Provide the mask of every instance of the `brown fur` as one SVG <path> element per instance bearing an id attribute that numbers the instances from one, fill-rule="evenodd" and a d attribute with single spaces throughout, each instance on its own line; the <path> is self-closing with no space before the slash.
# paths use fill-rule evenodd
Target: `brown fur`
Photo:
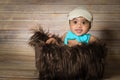
<path id="1" fill-rule="evenodd" d="M 84 44 L 80 46 L 78 45 L 71 47 L 69 47 L 63 44 L 63 43 L 59 37 L 54 35 L 54 36 L 60 45 L 52 44 L 45 44 L 45 42 L 48 38 L 48 31 L 46 34 L 41 27 L 39 30 L 40 31 L 35 31 L 34 35 L 30 38 L 30 40 L 29 44 L 35 47 L 36 65 L 36 66 L 39 71 L 40 80 L 99 80 L 103 78 L 104 70 L 105 61 L 106 55 L 106 50 L 107 50 L 104 44 L 101 42 L 100 41 L 96 43 L 88 44 L 89 45 Z"/>

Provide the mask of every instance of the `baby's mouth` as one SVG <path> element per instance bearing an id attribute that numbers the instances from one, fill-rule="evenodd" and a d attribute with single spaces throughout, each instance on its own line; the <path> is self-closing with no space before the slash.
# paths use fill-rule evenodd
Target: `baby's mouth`
<path id="1" fill-rule="evenodd" d="M 75 29 L 75 31 L 78 33 L 80 33 L 84 30 L 80 29 Z"/>

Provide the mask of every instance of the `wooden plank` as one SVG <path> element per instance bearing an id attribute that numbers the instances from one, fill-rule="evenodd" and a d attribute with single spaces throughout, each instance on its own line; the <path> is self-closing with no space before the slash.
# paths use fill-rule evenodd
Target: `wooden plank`
<path id="1" fill-rule="evenodd" d="M 106 13 L 108 14 L 93 14 L 93 20 L 96 21 L 120 21 L 120 14 L 112 14 Z"/>
<path id="2" fill-rule="evenodd" d="M 14 35 L 15 36 L 15 35 L 18 36 L 18 35 L 23 35 L 24 36 L 26 35 L 26 38 L 27 36 L 31 36 L 33 34 L 31 30 L 0 30 L 0 34 L 1 34 L 1 36 L 3 35 L 7 35 L 8 34 L 10 36 L 10 35 Z M 109 29 L 107 30 L 105 29 L 105 30 L 90 30 L 89 32 L 91 33 L 97 33 L 97 34 L 106 33 L 107 34 L 109 33 L 109 34 L 113 34 L 116 33 L 117 37 L 119 33 L 119 30 L 109 30 Z M 57 32 L 61 32 L 64 33 L 64 30 L 62 31 L 62 29 L 56 27 L 50 27 L 48 29 L 44 29 L 44 27 L 43 28 L 45 31 L 48 31 L 49 30 L 49 31 L 57 31 Z M 68 29 L 66 29 L 65 31 L 69 30 L 69 27 L 67 27 Z M 64 28 L 65 29 L 65 28 Z M 57 35 L 57 34 L 56 35 Z M 2 37 L 1 37 L 2 38 Z M 9 37 L 8 38 L 9 38 Z"/>
<path id="3" fill-rule="evenodd" d="M 22 79 L 22 80 L 26 79 L 27 80 L 28 79 L 29 80 L 29 79 L 37 79 L 38 78 L 37 72 L 35 70 L 0 70 L 0 76 L 1 78 L 12 78 L 13 80 L 17 80 L 18 77 L 18 80 L 20 79 Z M 14 78 L 14 79 L 13 78 Z M 0 79 L 1 80 L 1 79 Z"/>
<path id="4" fill-rule="evenodd" d="M 120 78 L 120 76 L 119 75 L 111 76 L 110 74 L 110 76 L 102 80 L 119 80 Z M 111 73 L 112 73 L 112 72 L 111 71 Z"/>
<path id="5" fill-rule="evenodd" d="M 39 13 L 34 14 L 36 13 L 30 14 L 29 13 L 27 14 L 19 13 L 21 14 L 17 13 L 10 14 L 8 13 L 1 13 L 0 16 L 0 21 L 21 21 L 21 20 L 26 21 L 30 21 L 34 20 L 32 21 L 37 20 L 54 20 L 52 21 L 56 20 L 61 21 L 67 20 L 67 15 L 69 14 L 63 14 L 57 13 L 59 14 L 50 13 L 52 14 L 37 14 Z M 120 14 L 93 14 L 94 21 L 120 21 Z"/>
<path id="6" fill-rule="evenodd" d="M 34 50 L 32 49 L 33 50 L 29 50 L 29 48 L 24 49 L 23 47 L 22 50 L 20 46 L 19 48 L 1 48 L 0 51 L 2 53 L 6 53 L 6 54 L 8 53 L 11 54 L 9 53 L 22 55 L 34 56 Z"/>
<path id="7" fill-rule="evenodd" d="M 35 53 L 34 48 L 35 47 L 32 47 L 26 44 L 27 45 L 16 45 L 10 46 L 13 44 L 1 44 L 0 47 L 0 51 L 2 55 L 2 53 L 7 54 L 14 54 L 15 56 L 15 54 L 19 55 L 23 55 L 34 56 Z M 120 49 L 119 50 L 120 46 L 120 43 L 116 42 L 112 43 L 108 44 L 107 42 L 108 53 L 111 54 L 119 55 Z M 118 44 L 117 45 L 117 43 L 118 43 Z"/>
<path id="8" fill-rule="evenodd" d="M 120 68 L 119 70 L 120 64 L 120 54 L 119 56 L 120 48 L 120 38 L 119 34 L 120 28 L 120 13 L 120 0 L 101 0 L 97 1 L 85 0 L 64 0 L 60 1 L 52 0 L 53 1 L 47 0 L 18 0 L 0 0 L 0 50 L 0 80 L 38 80 L 38 76 L 35 71 L 36 70 L 35 65 L 35 55 L 34 48 L 29 46 L 27 43 L 30 37 L 33 33 L 32 32 L 28 30 L 30 29 L 37 24 L 41 24 L 44 28 L 46 30 L 50 29 L 50 32 L 57 34 L 62 34 L 70 28 L 66 27 L 70 25 L 68 25 L 67 17 L 67 13 L 73 9 L 79 6 L 88 8 L 93 14 L 94 16 L 93 26 L 90 32 L 92 34 L 99 38 L 100 38 L 106 41 L 108 49 L 108 54 L 107 58 L 106 71 L 105 75 L 111 76 L 104 79 L 107 80 L 119 80 L 120 78 Z"/>
<path id="9" fill-rule="evenodd" d="M 5 13 L 5 12 L 10 14 L 15 13 L 42 13 L 46 14 L 51 13 L 67 13 L 74 9 L 74 8 L 79 7 L 84 7 L 89 9 L 93 14 L 97 13 L 101 14 L 99 13 L 110 13 L 108 14 L 112 13 L 116 14 L 115 13 L 117 14 L 120 13 L 120 5 L 0 5 L 0 13 Z"/>
<path id="10" fill-rule="evenodd" d="M 1 48 L 0 51 L 1 55 L 6 54 L 15 55 L 26 56 L 30 56 L 34 57 L 35 55 L 35 51 L 33 50 L 31 50 L 28 48 L 29 49 L 25 48 L 27 49 L 22 49 L 16 50 L 16 48 L 14 49 L 8 48 L 10 49 L 6 48 Z M 116 46 L 118 47 L 109 47 L 108 50 L 108 54 L 111 55 L 120 55 L 119 52 L 120 54 L 120 47 Z"/>
<path id="11" fill-rule="evenodd" d="M 24 51 L 18 51 L 12 50 L 14 51 L 5 50 L 1 50 L 0 53 L 0 55 L 4 55 L 2 54 L 8 55 L 12 55 L 25 56 L 30 56 L 34 57 L 35 55 L 35 51 L 30 50 Z"/>
<path id="12" fill-rule="evenodd" d="M 119 33 L 119 29 L 118 31 L 114 30 L 116 31 L 112 30 L 107 30 L 99 31 L 95 30 L 97 31 L 92 30 L 94 31 L 90 30 L 92 31 L 88 32 L 95 36 L 99 38 L 100 39 L 113 40 L 119 40 L 119 36 L 120 38 Z M 114 34 L 115 34 L 115 35 L 114 36 Z"/>
<path id="13" fill-rule="evenodd" d="M 58 14 L 60 13 L 56 14 L 52 13 L 54 14 L 38 14 L 40 13 L 34 14 L 35 13 L 31 14 L 28 14 L 30 13 L 26 14 L 20 13 L 21 14 L 17 13 L 10 14 L 8 13 L 1 13 L 0 16 L 0 21 L 2 21 L 9 20 L 7 21 L 11 20 L 10 21 L 14 20 L 18 21 L 16 20 L 27 20 L 25 21 L 29 20 L 27 21 L 34 20 L 49 20 L 47 19 L 52 20 L 63 20 L 67 18 L 67 14 Z M 116 16 L 117 16 L 117 15 L 116 14 Z M 119 16 L 119 15 L 118 14 L 118 16 Z"/>
<path id="14" fill-rule="evenodd" d="M 8 54 L 6 53 L 10 54 L 8 53 L 12 54 L 25 55 L 29 55 L 33 56 L 34 54 L 34 48 L 30 46 L 25 42 L 19 42 L 21 41 L 16 42 L 12 41 L 14 42 L 11 41 L 5 42 L 5 39 L 3 43 L 2 41 L 0 44 L 0 52 L 2 52 Z M 120 49 L 120 44 L 119 40 L 108 40 L 104 41 L 107 43 L 107 47 L 108 47 L 110 55 L 111 54 L 119 54 L 120 50 L 119 47 Z M 12 40 L 14 40 L 13 38 Z"/>
<path id="15" fill-rule="evenodd" d="M 15 66 L 16 67 L 20 69 L 24 69 L 25 67 L 26 66 L 29 65 L 31 67 L 30 65 L 34 64 L 32 63 L 26 62 L 26 63 L 21 61 L 21 63 L 19 62 L 12 61 L 10 62 L 0 62 L 0 65 L 2 65 L 0 68 L 0 69 L 8 69 L 8 64 L 9 66 L 10 67 L 11 66 L 15 67 L 14 68 L 11 69 L 14 69 L 16 70 Z M 116 65 L 119 65 L 119 66 L 116 66 L 118 69 L 119 67 L 120 65 L 120 60 L 120 56 L 116 55 L 108 55 L 107 60 L 108 63 L 109 65 L 114 63 L 115 61 L 116 63 Z M 19 66 L 25 66 L 23 67 L 21 67 L 21 68 Z M 111 66 L 113 65 L 109 66 L 109 67 L 113 67 Z M 10 60 L 9 57 L 8 60 Z M 17 66 L 15 65 L 19 65 Z M 9 68 L 10 70 L 11 68 L 10 68 Z M 108 61 L 109 61 L 110 62 L 108 62 Z M 4 67 L 3 66 L 4 64 Z M 2 68 L 2 67 L 3 67 L 3 68 Z"/>
<path id="16" fill-rule="evenodd" d="M 39 5 L 37 4 L 42 5 L 40 4 L 48 5 L 46 4 L 55 5 L 62 5 L 60 4 L 64 5 L 62 4 L 66 5 L 70 4 L 68 5 L 75 4 L 80 4 L 78 5 L 89 4 L 90 5 L 94 4 L 98 5 L 99 4 L 109 5 L 107 4 L 111 5 L 109 4 L 119 4 L 120 2 L 119 0 L 102 0 L 98 1 L 94 0 L 95 1 L 89 0 L 60 0 L 62 1 L 56 0 L 58 1 L 54 0 L 33 0 L 35 1 L 31 0 L 19 0 L 21 1 L 15 0 L 4 0 L 6 1 L 2 0 L 0 1 L 0 5 L 3 4 L 8 4 L 6 5 L 13 4 L 11 5 L 16 4 L 34 4 Z"/>
<path id="17" fill-rule="evenodd" d="M 19 51 L 17 51 L 13 49 L 14 50 L 8 49 L 9 50 L 4 49 L 0 49 L 1 51 L 0 50 L 1 55 L 5 54 L 8 55 L 8 54 L 12 55 L 25 56 L 32 56 L 34 59 L 35 53 L 35 51 L 28 50 L 22 49 Z M 120 54 L 120 47 L 110 47 L 112 48 L 108 48 L 108 55 L 120 55 L 119 52 Z"/>
<path id="18" fill-rule="evenodd" d="M 7 77 L 11 77 L 9 78 L 13 77 L 24 78 L 29 78 L 27 77 L 32 78 L 30 77 L 29 76 L 30 74 L 31 76 L 33 72 L 32 71 L 34 70 L 16 70 L 12 69 L 14 70 L 8 69 L 2 69 L 4 70 L 0 70 L 0 74 L 2 74 L 0 76 L 5 77 L 3 76 Z M 116 62 L 116 65 L 118 66 L 112 66 L 113 64 L 113 62 L 111 66 L 110 64 L 112 63 L 109 63 L 109 64 L 106 69 L 108 70 L 106 71 L 110 70 L 112 71 L 109 71 L 110 74 L 111 72 L 114 73 L 119 73 L 119 65 L 120 67 L 119 63 Z M 23 72 L 23 74 L 19 74 L 22 73 Z M 34 76 L 32 76 L 33 79 Z M 113 58 L 112 55 L 111 57 Z M 120 59 L 119 57 L 118 59 Z M 111 61 L 113 61 L 112 59 Z M 107 73 L 108 75 L 108 71 Z M 115 59 L 116 59 L 116 58 L 115 57 Z M 5 64 L 6 64 L 6 63 L 5 62 Z M 3 71 L 3 72 L 2 73 L 2 71 Z M 11 72 L 11 73 L 10 74 L 10 72 Z M 29 73 L 28 74 L 28 72 L 29 72 Z M 14 75 L 14 73 L 15 73 L 15 74 Z"/>
<path id="19" fill-rule="evenodd" d="M 0 80 L 38 80 L 38 78 L 8 78 L 4 77 L 6 78 L 0 78 Z M 106 77 L 102 80 L 119 80 L 120 78 L 120 76 L 118 75 L 114 75 L 113 77 L 113 73 L 112 76 L 107 73 L 108 76 L 107 77 L 105 76 Z M 109 72 L 111 73 L 113 72 Z M 114 70 L 114 72 L 115 72 L 115 71 Z M 118 72 L 118 74 L 119 74 L 119 73 Z"/>
<path id="20" fill-rule="evenodd" d="M 107 45 L 112 46 L 120 46 L 120 40 L 106 40 L 108 41 L 104 41 Z"/>
<path id="21" fill-rule="evenodd" d="M 6 46 L 11 45 L 17 47 L 19 46 L 20 47 L 32 48 L 31 47 L 28 43 L 29 42 L 0 42 L 0 48 L 3 48 L 1 47 L 5 48 L 4 45 Z M 117 40 L 101 40 L 103 41 L 107 44 L 105 45 L 112 46 L 120 46 L 120 40 L 119 39 Z"/>
<path id="22" fill-rule="evenodd" d="M 3 70 L 7 69 L 12 70 L 35 70 L 35 64 L 33 62 L 32 64 L 28 63 L 23 64 L 21 63 L 14 63 L 16 62 L 12 63 L 13 62 L 9 63 L 11 62 L 8 63 L 0 62 L 0 71 L 2 69 Z"/>
<path id="23" fill-rule="evenodd" d="M 99 21 L 93 21 L 93 24 L 91 29 L 94 30 L 119 30 L 120 28 L 117 26 L 120 26 L 118 23 L 120 22 L 118 21 L 103 21 L 105 22 Z"/>
<path id="24" fill-rule="evenodd" d="M 7 49 L 7 48 L 13 48 L 14 49 L 16 47 L 17 50 L 19 47 L 20 49 L 26 49 L 27 48 L 27 49 L 31 49 L 31 46 L 28 44 L 24 42 L 20 44 L 17 44 L 15 41 L 14 43 L 2 43 L 0 44 L 0 48 L 6 48 Z M 18 42 L 19 43 L 19 42 Z M 20 47 L 21 47 L 21 48 Z M 22 48 L 23 47 L 23 48 Z"/>
<path id="25" fill-rule="evenodd" d="M 9 42 L 5 43 L 6 42 L 0 44 L 0 53 L 8 54 L 12 54 L 17 55 L 15 54 L 20 55 L 25 55 L 34 56 L 34 47 L 29 46 L 28 44 L 23 42 L 24 43 L 14 42 Z M 115 55 L 119 54 L 120 50 L 119 47 L 120 49 L 120 45 L 119 40 L 117 41 L 112 40 L 111 42 L 111 40 L 107 40 L 106 43 L 107 43 L 108 51 L 109 54 L 117 54 Z"/>
<path id="26" fill-rule="evenodd" d="M 0 61 L 3 63 L 18 63 L 22 64 L 20 63 L 25 64 L 34 64 L 35 58 L 34 54 L 33 56 L 32 56 L 28 54 L 29 55 L 25 55 L 13 54 L 8 53 L 10 54 L 8 54 L 4 53 L 6 54 L 2 53 L 0 55 Z"/>
<path id="27" fill-rule="evenodd" d="M 39 26 L 37 25 L 41 25 L 44 29 L 49 30 L 55 29 L 53 30 L 58 29 L 63 30 L 63 31 L 69 28 L 69 24 L 67 20 L 65 19 L 61 20 L 63 21 L 59 20 L 54 19 L 54 20 L 47 19 L 45 20 L 32 20 L 28 21 L 30 20 L 26 21 L 22 20 L 17 21 L 13 20 L 15 21 L 0 21 L 0 30 L 31 30 L 29 29 Z M 94 30 L 120 30 L 119 25 L 120 27 L 119 21 L 93 21 L 93 24 L 91 29 Z"/>
<path id="28" fill-rule="evenodd" d="M 4 78 L 0 78 L 0 80 L 38 80 L 38 78 L 18 78 L 12 77 L 14 78 L 10 78 L 2 77 Z"/>
<path id="29" fill-rule="evenodd" d="M 9 31 L 8 34 L 6 32 L 5 35 L 3 31 L 3 35 L 1 32 L 0 37 L 0 39 L 27 39 L 31 37 L 33 35 L 31 33 L 29 34 L 30 33 L 26 34 L 22 34 L 18 32 L 17 34 L 14 34 L 14 32 L 9 34 Z"/>
<path id="30" fill-rule="evenodd" d="M 1 62 L 0 63 L 3 64 L 9 63 L 10 64 L 32 64 L 30 65 L 34 64 L 35 58 L 35 56 L 25 55 L 13 54 L 9 53 L 11 54 L 1 53 L 0 56 L 0 60 Z M 117 61 L 116 64 L 120 64 L 119 61 L 120 63 L 120 55 L 118 54 L 110 54 L 110 51 L 107 55 L 107 60 L 111 62 L 110 63 L 115 61 L 116 60 Z"/>
<path id="31" fill-rule="evenodd" d="M 119 69 L 117 69 L 114 67 L 110 69 L 108 68 L 105 69 L 105 75 L 104 73 L 105 77 L 104 75 L 105 78 L 102 80 L 119 80 L 120 78 L 119 73 L 120 75 L 120 73 Z"/>
<path id="32" fill-rule="evenodd" d="M 120 68 L 119 70 L 120 66 L 120 57 L 113 55 L 108 55 L 107 58 L 105 69 L 105 75 L 107 79 L 105 80 L 109 79 L 107 80 L 119 80 L 120 78 L 120 77 L 118 77 L 120 74 Z"/>
<path id="33" fill-rule="evenodd" d="M 19 47 L 24 47 L 25 50 L 27 48 L 27 49 L 31 49 L 31 46 L 27 42 L 2 42 L 0 43 L 0 48 L 12 48 L 12 47 L 16 47 L 17 48 L 18 47 L 19 48 Z M 109 46 L 111 47 L 111 46 L 115 47 L 116 46 L 116 47 L 119 47 L 120 46 L 120 41 L 119 40 L 101 40 L 104 41 L 107 45 L 109 47 Z M 12 46 L 11 45 L 12 45 Z M 11 47 L 10 46 L 11 46 Z M 21 48 L 22 49 L 22 48 Z"/>
<path id="34" fill-rule="evenodd" d="M 47 30 L 52 28 L 53 30 L 55 26 L 57 28 L 55 28 L 56 30 L 59 26 L 59 29 L 65 29 L 65 25 L 69 23 L 65 21 L 57 21 L 53 20 L 55 21 L 50 20 L 52 21 L 48 20 L 32 20 L 28 21 L 30 20 L 26 21 L 22 20 L 20 21 L 0 21 L 0 30 L 29 30 L 33 27 L 38 26 L 36 25 L 41 25 L 41 26 L 45 28 L 43 29 L 47 29 Z"/>
<path id="35" fill-rule="evenodd" d="M 120 68 L 119 70 L 120 66 L 120 56 L 112 55 L 108 55 L 107 58 L 105 68 L 105 75 L 107 79 L 108 77 L 108 80 L 112 79 L 113 80 L 117 80 L 118 77 L 118 79 L 119 80 L 120 77 L 117 76 L 119 76 L 120 72 Z"/>
<path id="36" fill-rule="evenodd" d="M 41 22 L 38 23 L 38 21 L 0 21 L 0 29 L 5 30 L 29 30 L 30 28 L 35 26 Z"/>
<path id="37" fill-rule="evenodd" d="M 115 54 L 113 54 L 111 55 L 109 54 L 107 55 L 106 61 L 108 64 L 114 64 L 114 65 L 111 65 L 111 66 L 114 66 L 115 65 L 114 63 L 116 62 L 116 65 L 119 65 L 118 68 L 119 68 L 120 65 L 120 55 L 115 55 Z"/>
<path id="38" fill-rule="evenodd" d="M 34 33 L 29 32 L 31 31 L 22 30 L 24 31 L 19 31 L 15 30 L 17 31 L 8 30 L 2 31 L 1 29 L 0 33 L 1 35 L 0 41 L 3 42 L 7 42 L 8 41 L 13 42 L 16 41 L 14 42 L 20 41 L 22 41 L 25 42 L 23 41 L 27 42 L 30 36 Z M 101 39 L 117 40 L 119 40 L 120 39 L 120 35 L 119 34 L 120 30 L 90 30 L 89 33 Z M 68 30 L 64 30 L 58 29 L 56 31 L 56 28 L 55 30 L 53 26 L 53 30 L 50 30 L 50 32 L 55 33 L 57 36 L 57 34 L 61 35 L 66 31 Z M 7 34 L 5 35 L 9 34 L 9 36 L 2 36 L 3 35 Z M 18 37 L 19 38 L 16 37 L 17 35 Z M 25 34 L 27 35 L 24 35 Z M 28 36 L 29 34 L 29 37 Z"/>
<path id="39" fill-rule="evenodd" d="M 26 44 L 24 45 L 20 44 L 22 45 L 14 45 L 11 43 L 12 44 L 8 43 L 10 44 L 1 44 L 0 47 L 0 53 L 3 54 L 1 53 L 5 54 L 9 55 L 7 54 L 14 55 L 21 55 L 34 56 L 35 54 L 34 47 L 32 47 Z M 115 41 L 115 42 L 108 41 L 107 46 L 108 50 L 108 54 L 113 55 L 114 54 L 115 55 L 119 55 L 120 49 L 119 50 L 120 46 L 119 41 Z M 14 44 L 16 44 L 15 42 Z M 11 45 L 12 45 L 12 46 L 11 47 Z"/>

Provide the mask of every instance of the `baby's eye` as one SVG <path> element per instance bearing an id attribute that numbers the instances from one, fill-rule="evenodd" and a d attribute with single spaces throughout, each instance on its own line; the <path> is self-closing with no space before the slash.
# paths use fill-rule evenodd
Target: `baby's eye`
<path id="1" fill-rule="evenodd" d="M 75 24 L 77 24 L 77 21 L 72 22 Z"/>
<path id="2" fill-rule="evenodd" d="M 84 22 L 83 20 L 82 24 L 86 24 L 85 20 Z"/>

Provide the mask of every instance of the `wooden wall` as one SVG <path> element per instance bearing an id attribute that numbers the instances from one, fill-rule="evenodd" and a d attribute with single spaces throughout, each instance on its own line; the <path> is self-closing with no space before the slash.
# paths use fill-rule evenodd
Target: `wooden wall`
<path id="1" fill-rule="evenodd" d="M 110 68 L 105 73 L 110 75 L 108 76 L 113 76 L 113 77 L 109 79 L 111 80 L 117 80 L 117 78 L 115 79 L 114 76 L 116 77 L 120 78 L 120 68 L 119 70 L 120 64 L 120 0 L 0 0 L 0 80 L 5 80 L 9 79 L 10 80 L 32 80 L 37 78 L 36 73 L 35 75 L 34 58 L 34 49 L 32 48 L 28 45 L 28 41 L 29 39 L 32 34 L 30 30 L 32 28 L 38 24 L 42 25 L 46 31 L 47 30 L 49 29 L 49 31 L 60 35 L 67 30 L 68 30 L 68 25 L 67 16 L 68 12 L 75 8 L 79 6 L 88 8 L 93 14 L 94 17 L 92 29 L 91 29 L 90 33 L 103 40 L 107 42 L 107 47 L 109 48 L 108 53 L 108 59 L 107 57 L 108 64 L 107 68 Z"/>

